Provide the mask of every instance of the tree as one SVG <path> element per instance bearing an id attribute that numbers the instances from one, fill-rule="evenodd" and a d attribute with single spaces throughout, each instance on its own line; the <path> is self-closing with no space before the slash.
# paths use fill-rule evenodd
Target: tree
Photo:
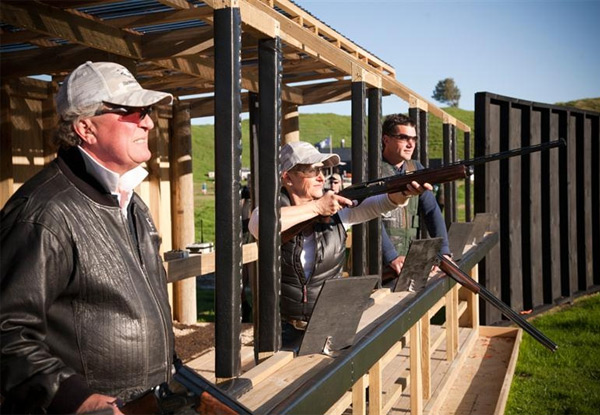
<path id="1" fill-rule="evenodd" d="M 442 103 L 446 103 L 453 107 L 458 107 L 459 102 L 461 95 L 459 88 L 456 85 L 453 78 L 447 78 L 438 82 L 433 93 L 432 98 Z"/>

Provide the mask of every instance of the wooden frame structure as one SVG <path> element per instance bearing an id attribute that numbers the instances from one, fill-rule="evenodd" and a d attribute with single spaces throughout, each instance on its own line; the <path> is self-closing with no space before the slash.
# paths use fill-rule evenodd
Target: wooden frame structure
<path id="1" fill-rule="evenodd" d="M 215 266 L 217 281 L 217 349 L 224 351 L 216 359 L 218 378 L 229 378 L 239 375 L 239 292 L 242 263 L 250 260 L 242 254 L 256 249 L 241 246 L 237 186 L 240 180 L 240 112 L 251 110 L 250 103 L 261 104 L 253 154 L 261 154 L 257 184 L 264 204 L 273 208 L 279 173 L 275 153 L 283 141 L 298 139 L 297 111 L 299 106 L 352 99 L 353 112 L 353 147 L 366 149 L 365 100 L 369 96 L 369 114 L 381 114 L 381 95 L 393 94 L 406 101 L 419 116 L 421 133 L 429 113 L 440 118 L 455 140 L 457 128 L 469 134 L 469 127 L 432 104 L 397 80 L 391 66 L 349 40 L 289 0 L 49 0 L 23 1 L 3 0 L 0 4 L 2 94 L 0 176 L 0 199 L 3 204 L 18 187 L 51 159 L 54 153 L 47 140 L 55 120 L 52 97 L 65 75 L 84 61 L 110 60 L 128 67 L 144 87 L 172 93 L 178 99 L 173 108 L 161 108 L 150 140 L 154 158 L 146 164 L 151 176 L 138 190 L 149 205 L 162 235 L 164 250 L 183 248 L 193 241 L 193 189 L 191 177 L 191 145 L 190 118 L 215 115 L 215 147 L 220 166 L 217 170 L 217 223 L 220 233 L 216 240 Z M 271 220 L 260 229 L 261 235 L 275 235 L 271 242 L 261 239 L 260 261 L 269 271 L 261 282 L 262 305 L 272 312 L 261 316 L 262 327 L 278 327 L 277 308 L 265 306 L 277 294 L 278 211 L 273 211 Z M 195 321 L 193 278 L 177 282 L 173 290 L 175 318 L 183 322 Z M 354 262 L 361 273 L 365 270 L 365 231 L 356 232 Z M 271 337 L 257 343 L 265 346 L 264 357 L 277 351 L 277 332 L 270 331 Z M 377 170 L 372 160 L 353 163 L 362 171 L 356 177 L 371 175 Z M 379 139 L 376 125 L 369 125 L 369 146 L 371 153 Z M 35 75 L 49 75 L 50 81 L 28 78 Z M 424 142 L 420 156 L 426 160 L 426 146 Z"/>

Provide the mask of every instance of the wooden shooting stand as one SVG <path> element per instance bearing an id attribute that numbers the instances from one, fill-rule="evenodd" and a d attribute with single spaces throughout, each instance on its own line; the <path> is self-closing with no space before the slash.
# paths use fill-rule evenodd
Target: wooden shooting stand
<path id="1" fill-rule="evenodd" d="M 280 351 L 259 365 L 254 364 L 252 344 L 242 347 L 243 375 L 228 391 L 257 414 L 277 413 L 332 414 L 352 413 L 357 414 L 445 414 L 503 414 L 517 357 L 522 331 L 516 328 L 490 327 L 479 326 L 478 314 L 479 304 L 477 297 L 439 272 L 429 278 L 424 289 L 418 293 L 394 292 L 386 288 L 375 290 L 371 296 L 374 304 L 365 310 L 359 323 L 353 346 L 334 357 L 319 353 L 297 356 L 291 351 Z M 477 278 L 476 265 L 498 240 L 497 234 L 488 234 L 475 245 L 467 245 L 458 264 Z M 214 382 L 214 351 L 186 363 Z M 445 320 L 440 324 L 432 323 L 439 320 L 438 311 L 445 310 Z"/>

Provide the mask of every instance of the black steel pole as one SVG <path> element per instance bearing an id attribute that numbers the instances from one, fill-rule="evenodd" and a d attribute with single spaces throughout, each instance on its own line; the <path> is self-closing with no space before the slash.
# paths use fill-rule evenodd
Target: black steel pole
<path id="1" fill-rule="evenodd" d="M 280 210 L 279 201 L 280 184 L 279 153 L 281 138 L 281 43 L 279 38 L 260 40 L 258 45 L 259 65 L 259 105 L 260 111 L 259 120 L 259 187 L 260 191 L 258 204 L 260 213 L 259 232 L 258 277 L 258 309 L 259 319 L 255 326 L 258 333 L 258 340 L 255 344 L 255 355 L 259 361 L 281 348 L 281 327 L 279 303 L 281 264 Z"/>
<path id="2" fill-rule="evenodd" d="M 366 179 L 365 155 L 366 151 L 365 128 L 365 112 L 366 84 L 363 82 L 352 82 L 352 119 L 351 123 L 352 129 L 352 184 L 363 183 Z M 352 227 L 352 276 L 361 276 L 366 274 L 366 224 L 359 224 Z"/>
<path id="3" fill-rule="evenodd" d="M 242 264 L 241 232 L 240 187 L 241 153 L 241 124 L 240 120 L 241 102 L 241 66 L 240 62 L 241 42 L 241 18 L 239 8 L 214 9 L 215 87 L 215 193 L 215 248 L 216 252 L 215 275 L 215 375 L 217 379 L 226 379 L 240 375 L 241 359 L 240 355 Z"/>
<path id="4" fill-rule="evenodd" d="M 382 91 L 380 88 L 370 88 L 368 91 L 368 177 L 370 181 L 381 177 L 380 169 L 382 148 L 381 139 L 381 113 Z M 381 275 L 382 271 L 381 238 L 381 217 L 368 222 L 368 273 L 371 275 Z"/>
<path id="5" fill-rule="evenodd" d="M 472 222 L 472 215 L 471 192 L 471 177 L 465 178 L 465 222 Z M 464 159 L 468 159 L 471 157 L 470 146 L 470 132 L 464 132 Z"/>

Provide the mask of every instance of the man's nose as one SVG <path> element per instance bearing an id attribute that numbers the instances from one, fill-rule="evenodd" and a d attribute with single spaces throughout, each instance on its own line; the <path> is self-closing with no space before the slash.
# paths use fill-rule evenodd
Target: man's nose
<path id="1" fill-rule="evenodd" d="M 154 123 L 150 115 L 146 115 L 140 122 L 139 127 L 148 130 L 148 131 L 154 128 Z"/>

